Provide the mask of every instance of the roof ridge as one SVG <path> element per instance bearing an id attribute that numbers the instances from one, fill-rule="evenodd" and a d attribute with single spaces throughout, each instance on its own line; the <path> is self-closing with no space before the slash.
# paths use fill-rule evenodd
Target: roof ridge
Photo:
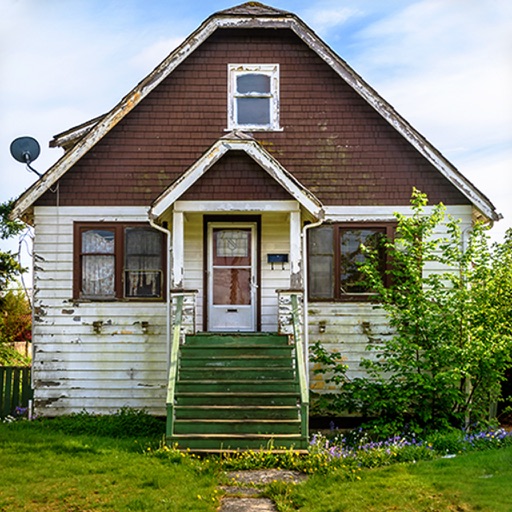
<path id="1" fill-rule="evenodd" d="M 250 1 L 222 11 L 218 11 L 215 15 L 240 16 L 240 15 L 261 16 L 292 15 L 292 13 L 284 10 L 277 9 L 259 2 L 254 1 Z"/>

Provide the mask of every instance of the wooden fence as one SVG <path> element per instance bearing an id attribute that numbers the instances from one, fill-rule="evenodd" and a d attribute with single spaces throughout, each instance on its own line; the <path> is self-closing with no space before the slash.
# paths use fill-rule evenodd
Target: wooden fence
<path id="1" fill-rule="evenodd" d="M 16 408 L 27 408 L 32 397 L 33 393 L 31 386 L 31 367 L 4 367 L 0 366 L 0 420 L 7 416 L 16 414 Z"/>

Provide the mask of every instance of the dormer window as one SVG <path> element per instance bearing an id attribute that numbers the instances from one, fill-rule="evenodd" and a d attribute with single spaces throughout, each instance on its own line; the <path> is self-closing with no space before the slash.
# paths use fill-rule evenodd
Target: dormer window
<path id="1" fill-rule="evenodd" d="M 253 130 L 267 130 L 271 131 L 280 130 L 279 123 L 279 64 L 228 64 L 229 83 L 228 90 L 228 129 Z"/>

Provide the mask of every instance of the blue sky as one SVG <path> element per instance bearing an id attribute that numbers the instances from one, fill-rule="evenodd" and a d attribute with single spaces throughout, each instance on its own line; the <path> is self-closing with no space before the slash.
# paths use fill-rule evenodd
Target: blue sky
<path id="1" fill-rule="evenodd" d="M 267 5 L 294 12 L 303 20 L 491 200 L 504 217 L 491 232 L 500 241 L 506 228 L 512 227 L 512 2 L 508 0 L 307 0 L 268 0 Z M 0 0 L 0 202 L 16 197 L 35 181 L 36 177 L 10 157 L 9 147 L 12 140 L 22 135 L 31 135 L 41 143 L 41 157 L 32 165 L 42 173 L 61 156 L 61 149 L 48 149 L 48 142 L 53 135 L 106 112 L 212 13 L 242 3 L 235 0 L 187 1 L 173 0 Z"/>

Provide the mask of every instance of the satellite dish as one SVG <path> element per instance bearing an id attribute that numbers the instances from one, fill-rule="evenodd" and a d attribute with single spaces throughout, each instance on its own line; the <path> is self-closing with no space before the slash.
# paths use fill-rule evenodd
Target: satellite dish
<path id="1" fill-rule="evenodd" d="M 29 164 L 38 158 L 40 151 L 40 146 L 38 142 L 32 137 L 24 136 L 16 139 L 11 143 L 10 150 L 12 156 L 18 161 L 24 163 Z"/>
<path id="2" fill-rule="evenodd" d="M 41 174 L 36 170 L 30 166 L 30 163 L 37 159 L 40 153 L 40 145 L 34 138 L 27 136 L 16 138 L 11 144 L 10 151 L 13 158 L 20 162 L 25 163 L 28 169 L 41 177 Z"/>

